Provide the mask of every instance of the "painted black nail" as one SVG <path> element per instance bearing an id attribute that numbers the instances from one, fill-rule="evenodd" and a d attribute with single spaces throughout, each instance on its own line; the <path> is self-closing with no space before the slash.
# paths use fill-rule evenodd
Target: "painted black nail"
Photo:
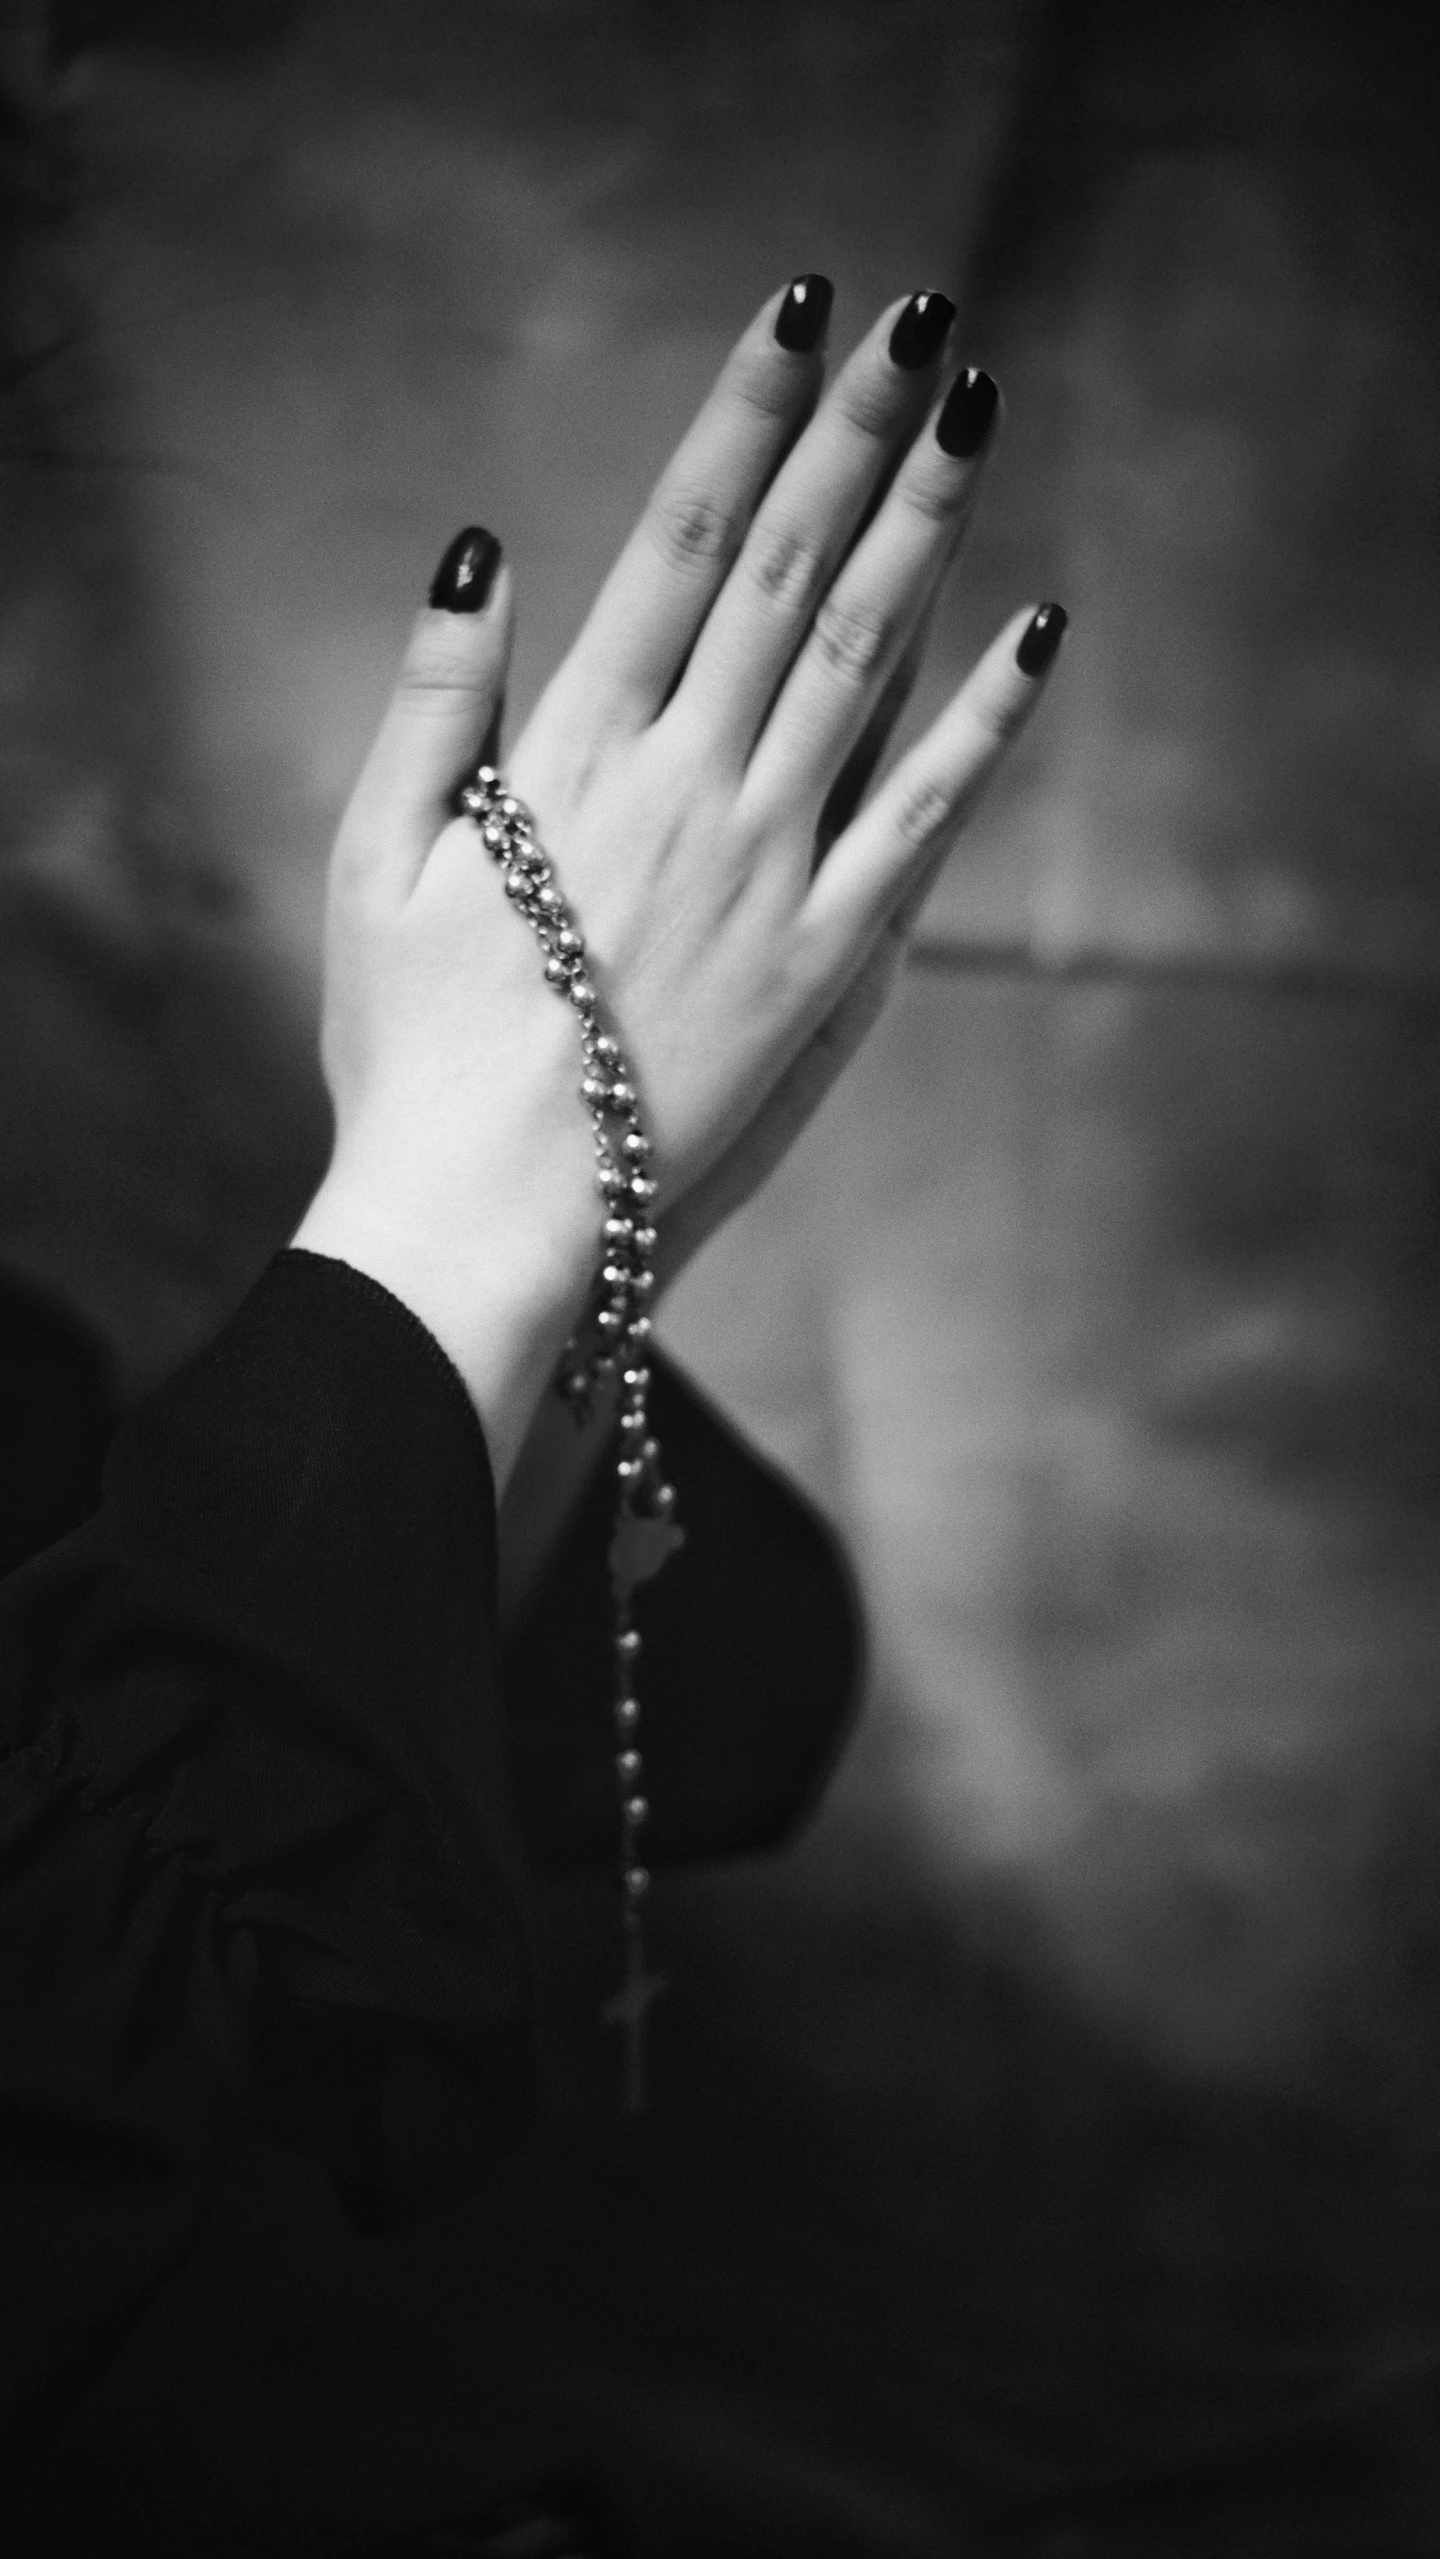
<path id="1" fill-rule="evenodd" d="M 968 368 L 958 376 L 944 402 L 935 426 L 935 436 L 942 450 L 951 457 L 969 459 L 978 453 L 991 431 L 999 401 L 998 387 L 991 376 L 983 370 Z"/>
<path id="2" fill-rule="evenodd" d="M 896 365 L 905 370 L 919 370 L 934 361 L 956 316 L 955 305 L 941 292 L 925 292 L 914 295 L 896 319 L 889 342 L 889 356 Z"/>
<path id="3" fill-rule="evenodd" d="M 502 555 L 502 546 L 496 537 L 483 527 L 471 526 L 457 534 L 444 554 L 429 589 L 429 604 L 435 608 L 457 613 L 474 613 L 483 609 L 489 597 Z"/>
<path id="4" fill-rule="evenodd" d="M 818 274 L 807 274 L 795 278 L 788 289 L 774 323 L 774 336 L 781 347 L 789 352 L 808 354 L 814 350 L 825 331 L 833 301 L 833 286 L 828 278 Z"/>
<path id="5" fill-rule="evenodd" d="M 1036 611 L 1021 638 L 1016 651 L 1016 665 L 1027 677 L 1038 678 L 1050 667 L 1058 651 L 1070 618 L 1062 605 L 1048 601 Z"/>

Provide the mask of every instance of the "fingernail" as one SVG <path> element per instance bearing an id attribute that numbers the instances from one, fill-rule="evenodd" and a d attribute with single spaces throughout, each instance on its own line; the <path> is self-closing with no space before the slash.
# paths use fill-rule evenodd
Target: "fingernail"
<path id="1" fill-rule="evenodd" d="M 502 546 L 496 537 L 483 527 L 471 526 L 458 533 L 447 549 L 431 583 L 428 600 L 431 607 L 455 613 L 476 613 L 483 609 L 489 597 L 502 555 Z"/>
<path id="2" fill-rule="evenodd" d="M 1050 667 L 1058 651 L 1070 618 L 1062 605 L 1048 601 L 1036 611 L 1021 638 L 1016 651 L 1016 665 L 1027 677 L 1038 678 Z"/>
<path id="3" fill-rule="evenodd" d="M 814 350 L 824 333 L 833 302 L 833 284 L 821 274 L 806 274 L 794 279 L 788 289 L 774 323 L 774 338 L 785 351 L 807 354 Z"/>
<path id="4" fill-rule="evenodd" d="M 999 401 L 998 385 L 986 371 L 969 367 L 958 376 L 944 402 L 935 426 L 936 439 L 944 453 L 954 458 L 969 459 L 978 453 L 991 431 Z"/>
<path id="5" fill-rule="evenodd" d="M 889 340 L 889 356 L 896 365 L 905 370 L 918 370 L 930 364 L 937 356 L 956 314 L 954 305 L 944 293 L 927 292 L 913 295 L 897 319 Z"/>

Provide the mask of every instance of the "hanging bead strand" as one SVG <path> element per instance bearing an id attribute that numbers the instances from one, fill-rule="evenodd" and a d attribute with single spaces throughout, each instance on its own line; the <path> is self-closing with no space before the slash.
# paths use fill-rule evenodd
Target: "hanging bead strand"
<path id="1" fill-rule="evenodd" d="M 615 1471 L 618 1513 L 609 1557 L 613 1599 L 614 1741 L 625 1967 L 622 1985 L 601 2014 L 625 2030 L 625 2106 L 633 2114 L 646 2103 L 644 2031 L 647 2009 L 665 1982 L 646 1970 L 643 1913 L 650 1880 L 642 1846 L 650 1809 L 644 1791 L 636 1672 L 643 1639 L 634 1622 L 634 1590 L 658 1571 L 681 1541 L 674 1488 L 665 1480 L 660 1443 L 650 1430 L 648 1405 L 656 1233 L 651 1214 L 657 1191 L 636 1085 L 617 1038 L 601 1026 L 598 995 L 588 968 L 584 940 L 534 832 L 532 817 L 493 767 L 481 764 L 457 795 L 457 805 L 477 825 L 483 844 L 502 873 L 504 889 L 531 928 L 544 954 L 544 978 L 577 1015 L 584 1066 L 580 1095 L 593 1123 L 597 1185 L 604 1204 L 599 1275 L 588 1321 L 564 1348 L 555 1384 L 583 1427 L 604 1391 L 618 1383 Z M 593 1328 L 595 1347 L 586 1352 L 582 1336 Z"/>

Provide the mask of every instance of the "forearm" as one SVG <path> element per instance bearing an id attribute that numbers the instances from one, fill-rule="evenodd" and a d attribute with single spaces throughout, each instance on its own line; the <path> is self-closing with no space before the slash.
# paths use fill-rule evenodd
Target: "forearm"
<path id="1" fill-rule="evenodd" d="M 490 1095 L 465 1132 L 465 1142 L 430 1161 L 419 1113 L 419 1135 L 380 1126 L 369 1140 L 343 1145 L 293 1239 L 295 1246 L 345 1263 L 379 1282 L 425 1325 L 462 1378 L 483 1426 L 497 1493 L 503 1494 L 563 1348 L 580 1314 L 597 1258 L 601 1215 L 583 1113 L 574 1092 L 581 1063 L 571 1024 L 556 1006 L 554 1023 L 542 1018 L 534 1087 L 525 1098 Z"/>

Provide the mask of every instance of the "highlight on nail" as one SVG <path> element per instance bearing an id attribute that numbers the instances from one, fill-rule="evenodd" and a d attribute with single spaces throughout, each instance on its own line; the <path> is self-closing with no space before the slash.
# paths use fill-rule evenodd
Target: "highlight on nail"
<path id="1" fill-rule="evenodd" d="M 499 540 L 483 526 L 464 527 L 447 547 L 430 586 L 428 600 L 432 608 L 458 613 L 476 613 L 485 608 L 503 552 Z"/>
<path id="2" fill-rule="evenodd" d="M 929 365 L 937 358 L 956 315 L 956 307 L 945 294 L 933 290 L 913 295 L 898 316 L 890 335 L 888 351 L 892 362 L 904 370 L 918 370 Z"/>
<path id="3" fill-rule="evenodd" d="M 979 452 L 992 431 L 999 404 L 999 388 L 988 372 L 974 367 L 963 370 L 953 383 L 938 416 L 934 432 L 941 449 L 951 458 L 971 459 Z"/>
<path id="4" fill-rule="evenodd" d="M 789 353 L 808 354 L 814 350 L 825 332 L 833 302 L 833 286 L 828 278 L 817 272 L 797 276 L 789 287 L 775 319 L 773 334 L 778 344 Z"/>
<path id="5" fill-rule="evenodd" d="M 1016 650 L 1016 666 L 1027 677 L 1036 678 L 1045 673 L 1055 659 L 1068 624 L 1068 613 L 1058 602 L 1045 602 L 1037 609 L 1021 637 Z"/>

